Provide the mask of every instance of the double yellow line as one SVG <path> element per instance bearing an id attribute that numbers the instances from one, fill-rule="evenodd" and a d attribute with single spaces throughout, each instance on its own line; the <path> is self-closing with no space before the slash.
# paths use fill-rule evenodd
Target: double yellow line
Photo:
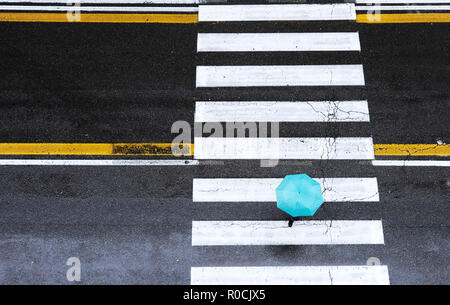
<path id="1" fill-rule="evenodd" d="M 105 155 L 112 156 L 139 155 L 143 156 L 154 155 L 194 155 L 194 144 L 188 143 L 181 144 L 174 152 L 172 143 L 0 143 L 0 155 Z M 439 145 L 435 144 L 374 144 L 374 153 L 378 156 L 450 156 L 450 144 Z"/>
<path id="2" fill-rule="evenodd" d="M 126 14 L 122 13 L 117 14 L 91 13 L 80 13 L 80 21 L 72 21 L 68 19 L 66 13 L 17 13 L 5 12 L 0 14 L 0 22 L 59 22 L 92 23 L 170 23 L 187 24 L 198 23 L 198 14 Z M 377 14 L 379 15 L 358 14 L 356 21 L 360 23 L 380 24 L 385 23 L 445 23 L 450 22 L 450 13 L 418 13 L 416 14 Z"/>

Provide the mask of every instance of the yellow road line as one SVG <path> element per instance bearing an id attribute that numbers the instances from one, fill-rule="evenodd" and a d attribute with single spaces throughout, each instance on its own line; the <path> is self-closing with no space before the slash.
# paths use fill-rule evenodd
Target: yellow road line
<path id="1" fill-rule="evenodd" d="M 119 156 L 128 155 L 194 155 L 194 144 L 188 143 L 180 144 L 179 149 L 174 151 L 171 143 L 0 143 L 0 155 L 115 155 Z M 374 144 L 374 153 L 378 156 L 450 156 L 450 144 L 445 144 L 441 145 L 435 144 Z"/>
<path id="2" fill-rule="evenodd" d="M 110 23 L 198 23 L 198 14 L 104 14 L 100 13 L 96 14 L 88 13 L 80 13 L 80 21 L 69 21 L 66 13 L 0 13 L 0 22 L 65 22 Z"/>
<path id="3" fill-rule="evenodd" d="M 120 13 L 116 14 L 94 13 L 81 13 L 79 21 L 73 20 L 69 20 L 66 13 L 12 13 L 4 12 L 0 14 L 0 22 L 70 22 L 93 23 L 183 23 L 187 24 L 192 23 L 198 23 L 198 14 L 134 14 L 132 13 L 128 14 Z M 357 14 L 357 23 L 445 23 L 450 22 L 450 13 L 417 13 L 415 14 Z"/>
<path id="4" fill-rule="evenodd" d="M 360 23 L 443 23 L 450 22 L 450 13 L 418 13 L 414 14 L 357 14 L 357 22 Z"/>
<path id="5" fill-rule="evenodd" d="M 172 143 L 87 143 L 0 143 L 0 155 L 193 155 L 193 144 L 188 143 L 184 144 L 180 144 L 180 148 L 175 151 L 172 150 Z"/>
<path id="6" fill-rule="evenodd" d="M 441 145 L 435 144 L 374 144 L 374 149 L 375 155 L 380 156 L 450 156 L 450 144 Z"/>

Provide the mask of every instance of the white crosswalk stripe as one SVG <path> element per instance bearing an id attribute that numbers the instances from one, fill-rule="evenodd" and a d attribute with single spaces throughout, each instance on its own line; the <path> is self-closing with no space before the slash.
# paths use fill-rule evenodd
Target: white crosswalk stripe
<path id="1" fill-rule="evenodd" d="M 196 102 L 195 115 L 194 122 L 369 122 L 369 113 L 367 101 L 316 101 L 304 102 L 260 101 L 242 101 L 238 102 L 226 101 L 212 101 L 210 102 Z"/>
<path id="2" fill-rule="evenodd" d="M 192 224 L 192 246 L 220 246 L 243 245 L 334 245 L 357 244 L 384 244 L 383 230 L 381 221 L 361 221 L 363 220 L 351 221 L 334 220 L 332 221 L 296 221 L 291 228 L 286 225 L 286 221 L 194 221 Z"/>
<path id="3" fill-rule="evenodd" d="M 271 4 L 267 5 L 199 5 L 199 22 L 230 21 L 300 21 L 323 20 L 356 20 L 356 14 L 354 4 Z"/>
<path id="4" fill-rule="evenodd" d="M 379 265 L 377 266 L 276 266 L 254 267 L 195 267 L 191 268 L 191 283 L 195 285 L 334 285 L 389 285 L 389 276 L 387 266 Z"/>
<path id="5" fill-rule="evenodd" d="M 258 137 L 249 131 L 258 122 L 305 123 L 358 123 L 362 127 L 370 121 L 368 102 L 364 100 L 251 100 L 212 99 L 196 101 L 194 122 L 221 126 L 225 122 L 226 136 L 231 125 L 232 137 L 203 137 L 197 135 L 194 139 L 194 159 L 260 160 L 267 159 L 330 160 L 375 160 L 372 137 Z M 209 220 L 192 221 L 192 247 L 235 246 L 252 248 L 256 246 L 337 245 L 384 245 L 383 220 L 319 220 L 295 221 L 292 227 L 287 227 L 287 221 L 271 220 Z M 224 89 L 246 90 L 250 87 L 263 87 L 264 91 L 276 86 L 278 90 L 289 87 L 332 87 L 345 86 L 355 88 L 365 85 L 363 66 L 353 61 L 330 65 L 311 63 L 303 61 L 297 64 L 285 65 L 269 65 L 267 61 L 258 65 L 218 65 L 213 62 L 197 66 L 196 85 L 199 90 Z M 361 52 L 358 32 L 326 32 L 252 33 L 244 32 L 216 33 L 198 33 L 197 49 L 198 55 L 212 58 L 216 55 L 245 56 L 265 52 L 273 58 L 279 52 L 303 52 L 301 59 L 317 58 L 325 52 Z M 287 266 L 191 267 L 191 284 L 243 284 L 253 285 L 276 284 L 389 284 L 388 266 Z M 356 19 L 355 4 L 301 4 L 239 5 L 199 5 L 199 22 L 205 22 L 294 21 L 321 21 L 332 22 L 346 20 L 350 22 Z M 275 206 L 276 198 L 275 189 L 283 178 L 198 178 L 193 179 L 193 202 L 199 205 L 237 207 L 242 203 L 255 208 L 270 204 Z M 325 205 L 337 205 L 345 202 L 360 206 L 380 202 L 377 177 L 349 177 L 345 178 L 313 178 L 321 184 Z M 234 129 L 249 130 L 247 138 L 245 132 L 235 135 Z M 307 57 L 315 51 L 318 56 Z M 296 174 L 296 169 L 285 174 Z"/>
<path id="6" fill-rule="evenodd" d="M 283 178 L 195 178 L 193 181 L 193 202 L 276 202 L 275 189 L 281 182 Z M 327 202 L 375 202 L 379 201 L 377 178 L 313 178 L 321 184 L 324 200 Z"/>
<path id="7" fill-rule="evenodd" d="M 199 33 L 197 41 L 197 52 L 257 52 L 280 51 L 360 51 L 360 44 L 359 37 L 357 32 L 330 33 L 322 33 L 317 33 Z"/>
<path id="8" fill-rule="evenodd" d="M 195 149 L 194 156 L 198 159 L 285 159 L 322 160 L 370 160 L 374 159 L 374 155 L 372 138 L 351 137 L 347 138 L 245 138 L 195 137 L 194 142 Z"/>
<path id="9" fill-rule="evenodd" d="M 256 87 L 279 86 L 364 86 L 365 84 L 363 69 L 362 65 L 291 65 L 287 66 L 197 66 L 196 87 Z"/>

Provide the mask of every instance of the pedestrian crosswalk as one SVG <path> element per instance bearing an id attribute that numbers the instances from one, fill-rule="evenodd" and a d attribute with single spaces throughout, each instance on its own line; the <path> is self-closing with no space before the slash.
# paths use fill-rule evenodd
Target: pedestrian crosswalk
<path id="1" fill-rule="evenodd" d="M 311 4 L 307 5 L 287 4 L 248 5 L 199 5 L 199 22 L 205 22 L 230 21 L 289 21 L 336 20 L 356 20 L 356 13 L 354 4 L 350 3 L 343 3 L 339 4 Z"/>
<path id="2" fill-rule="evenodd" d="M 333 221 L 298 221 L 294 223 L 292 227 L 286 226 L 286 221 L 194 221 L 192 225 L 192 246 L 198 246 L 264 245 L 340 245 L 363 244 L 384 244 L 383 231 L 381 221 L 375 220 L 363 220 L 349 221 L 335 220 Z"/>
<path id="3" fill-rule="evenodd" d="M 315 137 L 303 138 L 241 138 L 219 137 L 196 137 L 194 140 L 195 146 L 195 150 L 194 154 L 197 159 L 274 159 L 278 160 L 289 159 L 297 159 L 320 160 L 325 159 L 350 160 L 370 160 L 374 159 L 373 143 L 371 137 L 345 137 L 333 138 L 323 137 L 319 138 Z"/>
<path id="4" fill-rule="evenodd" d="M 196 101 L 194 122 L 295 122 L 369 122 L 369 113 L 367 101 L 307 101 L 303 102 L 293 101 L 216 101 L 206 102 Z"/>
<path id="5" fill-rule="evenodd" d="M 196 71 L 196 86 L 198 91 L 231 89 L 242 93 L 251 87 L 267 91 L 299 88 L 296 99 L 264 100 L 259 97 L 240 99 L 238 94 L 233 98 L 214 97 L 195 101 L 195 123 L 226 123 L 254 124 L 258 122 L 330 124 L 357 123 L 363 130 L 370 121 L 368 101 L 357 96 L 352 99 L 302 99 L 301 88 L 317 88 L 318 92 L 324 88 L 364 88 L 365 82 L 363 65 L 353 60 L 361 49 L 358 31 L 339 30 L 335 22 L 353 23 L 356 18 L 355 4 L 346 3 L 335 4 L 199 5 L 199 21 L 204 25 L 197 41 L 198 54 L 223 54 L 220 64 L 215 63 L 213 56 L 199 64 Z M 290 228 L 285 221 L 269 219 L 194 219 L 192 223 L 192 247 L 238 247 L 245 249 L 260 246 L 280 247 L 285 246 L 359 246 L 385 245 L 382 219 L 340 219 L 337 214 L 336 218 L 321 220 L 315 219 L 298 221 Z M 359 160 L 374 160 L 373 142 L 368 130 L 366 136 L 312 137 L 262 137 L 250 132 L 224 137 L 196 135 L 194 158 L 201 160 L 314 160 L 345 160 L 352 162 Z M 274 257 L 271 265 L 254 263 L 250 266 L 231 266 L 224 260 L 221 266 L 192 266 L 191 271 L 191 284 L 389 284 L 388 266 L 334 265 L 308 265 L 286 266 Z M 193 181 L 193 202 L 197 205 L 207 205 L 215 209 L 245 206 L 250 214 L 276 202 L 275 190 L 284 175 L 296 173 L 295 167 L 285 172 L 254 177 L 229 177 L 223 174 L 218 177 L 196 177 Z M 379 204 L 380 199 L 377 178 L 369 176 L 355 177 L 327 175 L 326 170 L 323 175 L 315 178 L 321 185 L 326 206 Z M 291 23 L 289 32 L 244 30 L 249 23 L 272 21 L 300 21 L 297 27 Z M 270 57 L 258 56 L 259 64 L 237 64 L 232 61 L 225 64 L 227 56 L 250 58 L 253 54 L 270 54 Z M 331 56 L 338 53 L 352 55 L 335 64 L 315 63 L 314 58 Z M 279 63 L 289 52 L 292 56 L 288 64 L 274 64 L 268 60 L 279 55 Z M 239 32 L 234 25 L 227 33 L 227 24 L 240 23 Z M 300 53 L 317 54 L 308 58 L 292 55 Z M 322 26 L 331 24 L 334 30 L 321 31 Z M 216 22 L 222 22 L 219 33 L 215 28 Z M 305 24 L 314 24 L 305 32 Z"/>
<path id="6" fill-rule="evenodd" d="M 327 33 L 316 33 L 198 33 L 197 48 L 197 52 L 258 52 L 281 51 L 360 51 L 359 36 L 357 32 Z"/>
<path id="7" fill-rule="evenodd" d="M 263 267 L 193 267 L 191 270 L 191 283 L 197 285 L 334 285 L 385 285 L 389 284 L 388 266 L 265 266 Z"/>
<path id="8" fill-rule="evenodd" d="M 311 65 L 267 66 L 197 66 L 196 76 L 196 83 L 197 87 L 256 87 L 279 86 L 364 86 L 365 83 L 362 65 Z"/>
<path id="9" fill-rule="evenodd" d="M 283 178 L 195 178 L 193 181 L 193 202 L 276 202 L 275 189 L 281 182 Z M 377 178 L 313 178 L 321 184 L 322 191 L 325 202 L 379 202 L 379 195 Z"/>

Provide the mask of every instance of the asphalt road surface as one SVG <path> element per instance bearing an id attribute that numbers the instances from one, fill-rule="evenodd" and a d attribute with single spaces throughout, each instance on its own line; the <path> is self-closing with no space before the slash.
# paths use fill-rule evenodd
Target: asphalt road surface
<path id="1" fill-rule="evenodd" d="M 448 284 L 450 176 L 448 166 L 374 166 L 369 157 L 352 160 L 312 159 L 281 160 L 275 167 L 262 167 L 260 161 L 210 157 L 192 165 L 176 166 L 0 166 L 0 284 L 73 284 L 66 279 L 68 257 L 77 257 L 81 260 L 81 284 L 188 284 L 205 279 L 191 277 L 192 267 L 239 267 L 236 277 L 248 267 L 286 266 L 365 266 L 371 257 L 387 267 L 389 284 Z M 171 132 L 172 123 L 182 120 L 194 127 L 195 101 L 326 101 L 367 100 L 371 122 L 280 122 L 279 137 L 371 137 L 374 144 L 450 143 L 449 121 L 450 41 L 446 38 L 449 23 L 366 24 L 343 21 L 315 21 L 311 22 L 236 22 L 189 24 L 73 23 L 0 22 L 0 138 L 2 143 L 170 143 L 176 135 Z M 251 178 L 258 182 L 304 172 L 316 178 L 349 178 L 348 184 L 359 178 L 376 178 L 375 189 L 370 200 L 347 198 L 327 201 L 316 215 L 305 221 L 372 221 L 382 225 L 374 234 L 382 234 L 383 242 L 373 241 L 367 232 L 360 244 L 345 241 L 345 227 L 329 225 L 343 242 L 306 243 L 293 234 L 294 242 L 284 244 L 275 238 L 264 244 L 247 244 L 238 237 L 232 243 L 226 236 L 209 246 L 193 227 L 208 221 L 256 221 L 255 228 L 263 221 L 287 221 L 286 215 L 274 203 L 236 192 L 237 200 L 230 202 L 218 190 L 213 199 L 193 201 L 194 179 Z M 365 86 L 276 86 L 209 88 L 196 88 L 196 66 L 297 65 L 351 65 L 363 66 Z M 297 32 L 359 32 L 361 51 L 253 52 L 197 52 L 197 33 L 247 33 Z M 114 159 L 191 160 L 196 156 L 12 156 L 4 155 L 2 159 Z M 446 161 L 444 156 L 409 157 L 376 155 L 376 159 Z M 193 245 L 193 234 L 197 234 L 198 245 Z M 243 225 L 242 235 L 251 234 Z"/>

